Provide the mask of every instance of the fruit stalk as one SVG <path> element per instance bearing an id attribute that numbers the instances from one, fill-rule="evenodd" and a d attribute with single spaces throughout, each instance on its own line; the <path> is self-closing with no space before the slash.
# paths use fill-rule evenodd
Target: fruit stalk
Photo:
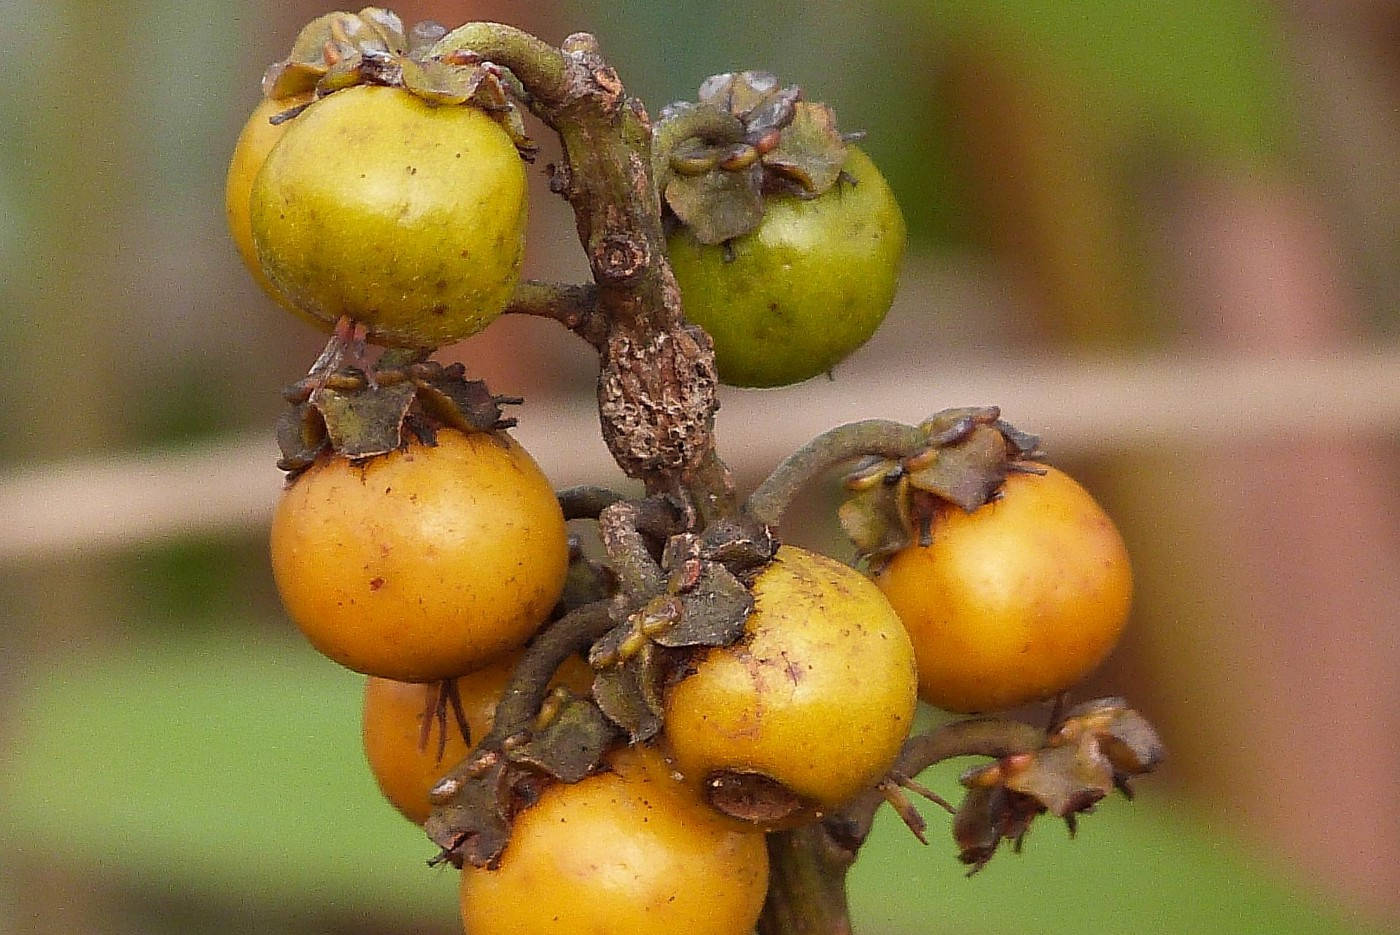
<path id="1" fill-rule="evenodd" d="M 842 810 L 817 823 L 768 835 L 770 890 L 758 927 L 759 935 L 849 935 L 852 931 L 846 895 L 846 876 L 870 832 L 876 812 L 885 801 L 879 789 L 873 789 Z M 908 739 L 891 773 L 911 777 L 940 761 L 962 756 L 1000 757 L 1037 749 L 1046 741 L 1044 731 L 1021 722 L 994 718 L 977 718 L 949 723 Z"/>
<path id="2" fill-rule="evenodd" d="M 825 823 L 817 823 L 767 835 L 770 873 L 769 891 L 757 928 L 759 935 L 851 935 L 852 929 L 846 895 L 846 874 L 854 860 L 855 851 L 835 841 Z"/>
<path id="3" fill-rule="evenodd" d="M 770 526 L 776 526 L 786 508 L 801 489 L 826 471 L 847 460 L 872 455 L 898 459 L 910 456 L 927 447 L 930 440 L 918 428 L 887 420 L 867 420 L 837 427 L 818 436 L 789 456 L 754 490 L 744 504 L 744 509 L 751 517 Z"/>
<path id="4" fill-rule="evenodd" d="M 910 737 L 904 745 L 890 773 L 912 778 L 937 763 L 963 756 L 981 756 L 995 758 L 1036 750 L 1045 743 L 1046 731 L 1023 722 L 1002 718 L 979 717 L 955 721 Z M 849 845 L 852 859 L 869 834 L 876 813 L 885 800 L 879 789 L 872 789 L 826 822 L 829 827 L 840 829 L 840 838 Z"/>

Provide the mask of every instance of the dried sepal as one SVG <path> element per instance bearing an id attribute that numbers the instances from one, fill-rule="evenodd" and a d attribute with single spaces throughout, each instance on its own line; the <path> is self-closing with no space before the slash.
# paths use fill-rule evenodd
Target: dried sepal
<path id="1" fill-rule="evenodd" d="M 367 52 L 400 56 L 407 53 L 407 42 L 398 16 L 382 8 L 366 7 L 357 14 L 345 12 L 328 13 L 314 19 L 301 30 L 287 58 L 270 66 L 263 77 L 263 94 L 269 98 L 282 99 L 315 90 L 329 73 L 343 74 L 350 60 L 356 69 Z"/>
<path id="2" fill-rule="evenodd" d="M 658 644 L 668 647 L 727 646 L 736 641 L 744 631 L 745 623 L 754 606 L 753 594 L 732 572 L 719 562 L 703 562 L 698 580 L 693 586 L 678 596 L 681 613 L 675 624 L 656 633 L 653 638 Z"/>
<path id="3" fill-rule="evenodd" d="M 940 448 L 932 448 L 923 456 L 910 460 L 907 470 L 907 481 L 909 485 L 970 512 L 987 503 L 999 490 L 1007 475 L 1009 464 L 1006 439 L 992 426 L 979 426 L 956 444 Z"/>
<path id="4" fill-rule="evenodd" d="M 415 389 L 410 383 L 390 386 L 365 386 L 357 390 L 341 390 L 326 385 L 313 393 L 311 401 L 324 418 L 332 448 L 339 454 L 352 460 L 370 458 L 396 450 L 404 444 L 403 426 L 415 397 Z"/>
<path id="5" fill-rule="evenodd" d="M 782 90 L 778 77 L 770 72 L 759 70 L 749 70 L 740 72 L 729 72 L 712 75 L 703 80 L 696 93 L 699 102 L 711 104 L 742 118 L 750 114 L 768 99 Z"/>
<path id="6" fill-rule="evenodd" d="M 836 125 L 834 112 L 826 105 L 799 101 L 793 106 L 789 122 L 782 131 L 775 147 L 761 156 L 765 168 L 790 184 L 784 188 L 803 197 L 814 197 L 828 190 L 837 183 L 846 158 L 846 144 Z"/>
<path id="7" fill-rule="evenodd" d="M 1124 699 L 1114 697 L 1095 700 L 1072 708 L 1052 732 L 1048 741 L 1049 746 L 1082 743 L 1090 737 L 1113 767 L 1115 784 L 1126 790 L 1126 779 L 1152 771 L 1164 758 L 1165 750 L 1157 733 L 1148 721 L 1128 705 Z"/>
<path id="8" fill-rule="evenodd" d="M 847 497 L 837 511 L 844 530 L 870 568 L 878 569 L 895 553 L 912 544 L 929 544 L 938 512 L 947 503 L 970 513 L 996 498 L 1009 472 L 1039 470 L 1028 460 L 1040 456 L 1038 439 L 1002 421 L 997 407 L 966 407 L 940 411 L 917 426 L 927 445 L 903 458 L 869 459 L 846 478 Z"/>
<path id="9" fill-rule="evenodd" d="M 614 725 L 626 732 L 631 743 L 643 742 L 656 736 L 662 728 L 662 707 L 655 647 L 645 646 L 629 659 L 599 670 L 594 677 L 593 695 L 600 710 Z"/>
<path id="10" fill-rule="evenodd" d="M 1001 839 L 1010 838 L 1019 843 L 1034 816 L 1047 812 L 1063 819 L 1073 834 L 1078 815 L 1088 812 L 1116 788 L 1128 794 L 1127 778 L 1149 771 L 1163 758 L 1162 744 L 1150 724 L 1118 698 L 1105 698 L 1076 707 L 1048 734 L 1044 746 L 1035 751 L 1014 754 L 965 772 L 959 780 L 968 792 L 955 817 L 953 832 L 963 860 L 978 869 L 991 857 Z"/>
<path id="11" fill-rule="evenodd" d="M 860 554 L 873 564 L 877 565 L 909 543 L 900 496 L 892 489 L 902 476 L 897 462 L 886 459 L 872 459 L 846 478 L 845 484 L 848 494 L 836 511 L 839 523 Z"/>
<path id="12" fill-rule="evenodd" d="M 464 370 L 459 363 L 445 368 L 430 362 L 413 365 L 407 373 L 414 387 L 416 402 L 424 414 L 447 426 L 466 432 L 494 430 L 513 427 L 515 419 L 503 417 L 502 404 L 517 404 L 522 401 L 517 397 L 494 396 L 483 381 L 466 379 Z"/>
<path id="13" fill-rule="evenodd" d="M 312 465 L 317 457 L 329 449 L 329 439 L 324 418 L 316 407 L 310 404 L 309 400 L 303 399 L 284 410 L 277 420 L 276 436 L 282 456 L 278 463 L 278 468 L 294 476 Z"/>
<path id="14" fill-rule="evenodd" d="M 277 436 L 282 455 L 278 466 L 294 476 L 327 451 L 354 460 L 368 459 L 402 448 L 411 437 L 433 445 L 438 428 L 449 427 L 465 433 L 500 430 L 516 424 L 514 419 L 503 417 L 502 406 L 522 402 L 519 398 L 493 395 L 482 381 L 468 380 L 460 363 L 445 367 L 419 352 L 386 351 L 371 370 L 343 362 L 331 369 L 319 367 L 283 392 L 291 407 L 278 420 Z"/>
<path id="15" fill-rule="evenodd" d="M 1003 839 L 1010 839 L 1018 850 L 1032 820 L 1042 809 L 1032 798 L 1008 790 L 1002 785 L 972 787 L 955 813 L 952 828 L 953 837 L 959 848 L 959 859 L 970 866 L 969 875 L 977 872 L 991 859 Z"/>
<path id="16" fill-rule="evenodd" d="M 509 841 L 515 801 L 512 779 L 519 774 L 519 768 L 498 760 L 461 779 L 450 773 L 430 794 L 436 805 L 424 825 L 427 836 L 442 849 L 439 859 L 459 867 L 468 864 L 479 867 L 494 866 Z"/>
<path id="17" fill-rule="evenodd" d="M 604 754 L 617 737 L 616 729 L 596 704 L 588 700 L 569 695 L 550 710 L 547 722 L 532 731 L 529 740 L 512 748 L 507 755 L 512 762 L 529 765 L 565 783 L 578 782 L 595 771 L 601 763 Z"/>
<path id="18" fill-rule="evenodd" d="M 357 15 L 359 20 L 385 50 L 401 55 L 409 53 L 410 45 L 401 18 L 391 10 L 377 7 L 366 7 L 361 9 Z"/>
<path id="19" fill-rule="evenodd" d="M 732 172 L 715 169 L 696 175 L 675 175 L 666 186 L 665 197 L 668 206 L 678 219 L 690 229 L 698 241 L 705 244 L 718 244 L 742 235 L 757 226 L 763 217 L 762 170 L 757 164 L 741 172 Z"/>

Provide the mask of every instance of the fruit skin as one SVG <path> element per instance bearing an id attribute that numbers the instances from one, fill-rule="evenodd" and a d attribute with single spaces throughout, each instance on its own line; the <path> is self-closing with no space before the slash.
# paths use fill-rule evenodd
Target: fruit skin
<path id="1" fill-rule="evenodd" d="M 733 646 L 710 649 L 692 663 L 694 673 L 683 678 L 667 694 L 664 713 L 666 742 L 680 772 L 698 783 L 715 770 L 762 773 L 823 808 L 837 808 L 873 785 L 888 771 L 911 727 L 916 703 L 916 678 L 913 649 L 903 626 L 877 588 L 861 573 L 831 558 L 785 545 L 752 586 L 756 605 L 745 624 L 745 635 Z"/>
<path id="2" fill-rule="evenodd" d="M 465 931 L 473 935 L 750 935 L 760 913 L 767 889 L 768 861 L 763 834 L 739 830 L 696 797 L 690 787 L 673 779 L 661 755 L 648 747 L 618 750 L 611 758 L 612 771 L 595 774 L 574 785 L 557 784 L 546 790 L 538 802 L 519 814 L 497 870 L 464 867 L 461 879 L 461 910 Z"/>
<path id="3" fill-rule="evenodd" d="M 514 290 L 522 263 L 527 209 L 525 170 L 507 132 L 481 110 L 471 105 L 435 105 L 395 87 L 357 86 L 329 94 L 295 118 L 258 173 L 251 192 L 251 223 L 257 255 L 270 280 L 297 305 L 328 329 L 344 314 L 367 326 L 372 340 L 386 344 L 432 347 L 477 333 L 500 314 Z"/>
<path id="4" fill-rule="evenodd" d="M 721 382 L 736 386 L 769 387 L 793 384 L 827 371 L 868 340 L 882 322 L 892 302 L 905 243 L 905 225 L 898 204 L 880 172 L 861 150 L 850 146 L 844 169 L 856 183 L 840 182 L 816 199 L 804 200 L 788 194 L 765 198 L 764 218 L 755 230 L 730 242 L 733 259 L 726 262 L 724 245 L 702 245 L 683 227 L 668 238 L 668 255 L 682 294 L 685 316 L 712 335 Z"/>
<path id="5" fill-rule="evenodd" d="M 442 429 L 434 447 L 418 443 L 359 464 L 337 456 L 324 456 L 286 488 L 274 512 L 270 542 L 273 574 L 287 612 L 319 651 L 352 670 L 402 681 L 427 681 L 460 676 L 525 643 L 552 609 L 563 588 L 568 562 L 567 535 L 560 507 L 548 481 L 528 453 L 506 434 Z"/>
<path id="6" fill-rule="evenodd" d="M 470 744 L 463 737 L 449 708 L 447 738 L 440 758 L 438 724 L 432 726 L 427 746 L 420 746 L 422 723 L 438 693 L 439 683 L 406 683 L 370 676 L 366 681 L 362 712 L 362 741 L 366 760 L 383 796 L 407 819 L 422 826 L 432 809 L 428 794 L 443 774 L 465 758 L 471 747 L 490 731 L 497 705 L 521 653 L 513 653 L 454 681 L 469 726 Z M 584 695 L 591 688 L 592 671 L 580 657 L 570 657 L 561 667 L 554 681 Z"/>
<path id="7" fill-rule="evenodd" d="M 260 287 L 279 304 L 314 323 L 320 323 L 301 312 L 290 301 L 267 277 L 258 259 L 253 241 L 250 200 L 253 183 L 268 154 L 289 128 L 291 121 L 273 125 L 269 119 L 290 109 L 310 102 L 311 94 L 280 100 L 263 98 L 255 108 L 242 129 L 235 144 L 226 179 L 225 196 L 226 218 L 230 234 L 242 260 Z"/>
<path id="8" fill-rule="evenodd" d="M 1132 575 L 1127 550 L 1115 525 L 1088 493 L 1065 473 L 1050 467 L 1044 475 L 1014 474 L 1007 478 L 1001 498 L 969 513 L 950 505 L 940 508 L 933 521 L 931 546 L 912 545 L 897 553 L 875 579 L 908 628 L 917 654 L 921 697 L 938 708 L 963 713 L 1000 710 L 1053 695 L 1076 684 L 1110 653 L 1126 622 L 1131 603 Z"/>

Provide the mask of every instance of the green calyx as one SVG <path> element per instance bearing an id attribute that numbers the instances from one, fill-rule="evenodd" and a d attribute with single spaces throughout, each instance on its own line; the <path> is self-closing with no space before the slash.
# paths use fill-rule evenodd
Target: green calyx
<path id="1" fill-rule="evenodd" d="M 527 135 L 520 112 L 512 100 L 514 79 L 504 70 L 468 51 L 456 50 L 435 55 L 435 46 L 448 30 L 434 21 L 422 21 L 406 30 L 398 15 L 384 8 L 366 7 L 357 13 L 335 12 L 320 16 L 303 27 L 287 57 L 269 66 L 261 82 L 265 97 L 281 101 L 312 93 L 318 98 L 360 84 L 376 84 L 402 88 L 429 102 L 442 105 L 475 105 L 487 113 L 506 130 L 523 159 L 532 160 L 538 148 Z M 308 105 L 301 104 L 274 118 L 278 122 L 293 118 Z"/>
<path id="2" fill-rule="evenodd" d="M 816 198 L 838 182 L 846 156 L 846 140 L 836 128 L 834 114 L 827 105 L 804 101 L 799 87 L 782 85 L 774 74 L 758 71 L 713 75 L 700 85 L 697 102 L 679 102 L 665 107 L 653 134 L 657 182 L 668 210 L 704 245 L 723 243 L 754 230 L 763 218 L 764 193 L 788 193 L 803 198 Z"/>

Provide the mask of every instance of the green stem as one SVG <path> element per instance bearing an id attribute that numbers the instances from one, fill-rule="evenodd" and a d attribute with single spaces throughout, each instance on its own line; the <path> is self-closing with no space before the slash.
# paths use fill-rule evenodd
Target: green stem
<path id="1" fill-rule="evenodd" d="M 856 855 L 833 841 L 824 824 L 819 823 L 767 835 L 770 870 L 769 890 L 757 928 L 759 935 L 849 935 L 852 931 L 846 895 L 846 875 Z"/>
<path id="2" fill-rule="evenodd" d="M 972 718 L 953 722 L 907 739 L 890 773 L 912 778 L 936 763 L 962 756 L 981 756 L 997 758 L 1038 749 L 1045 743 L 1045 730 L 1022 722 L 1003 718 Z M 841 837 L 854 850 L 860 846 L 868 835 L 876 812 L 885 799 L 879 789 L 872 789 L 826 822 L 841 829 Z"/>
<path id="3" fill-rule="evenodd" d="M 621 501 L 610 505 L 601 511 L 598 517 L 598 530 L 611 565 L 618 574 L 624 591 L 630 597 L 645 599 L 661 592 L 665 587 L 665 574 L 649 552 L 644 538 L 638 528 L 639 510 L 633 502 Z"/>
<path id="4" fill-rule="evenodd" d="M 568 99 L 569 90 L 567 61 L 562 51 L 520 29 L 503 24 L 487 22 L 469 22 L 448 33 L 434 45 L 428 55 L 441 56 L 454 52 L 472 52 L 484 60 L 509 69 L 528 91 L 532 99 L 556 105 Z"/>
<path id="5" fill-rule="evenodd" d="M 604 487 L 592 485 L 579 485 L 555 492 L 566 520 L 585 519 L 596 520 L 605 508 L 625 499 L 622 495 Z"/>
<path id="6" fill-rule="evenodd" d="M 840 426 L 818 436 L 784 460 L 750 495 L 743 507 L 750 516 L 770 526 L 777 526 L 783 513 L 801 488 L 840 463 L 859 457 L 871 455 L 898 459 L 915 454 L 928 446 L 927 438 L 918 428 L 887 420 L 868 420 Z"/>
<path id="7" fill-rule="evenodd" d="M 816 824 L 768 835 L 771 886 L 758 927 L 759 935 L 850 935 L 852 930 L 846 900 L 846 876 L 871 829 L 875 814 L 885 798 L 874 788 L 846 808 Z M 999 757 L 1040 748 L 1045 739 L 1042 729 L 1009 719 L 975 718 L 951 723 L 907 740 L 891 772 L 911 777 L 933 764 L 949 758 L 972 755 Z"/>
<path id="8" fill-rule="evenodd" d="M 597 286 L 548 283 L 534 280 L 520 281 L 504 312 L 508 314 L 527 315 L 555 320 L 577 334 L 596 348 L 600 348 L 606 339 L 607 325 L 597 310 Z"/>
<path id="9" fill-rule="evenodd" d="M 615 625 L 610 615 L 608 602 L 601 601 L 575 609 L 548 626 L 533 640 L 516 666 L 495 712 L 492 731 L 478 744 L 478 749 L 489 750 L 499 748 L 500 742 L 533 721 L 548 691 L 549 684 L 558 668 L 569 656 L 584 650 Z"/>

